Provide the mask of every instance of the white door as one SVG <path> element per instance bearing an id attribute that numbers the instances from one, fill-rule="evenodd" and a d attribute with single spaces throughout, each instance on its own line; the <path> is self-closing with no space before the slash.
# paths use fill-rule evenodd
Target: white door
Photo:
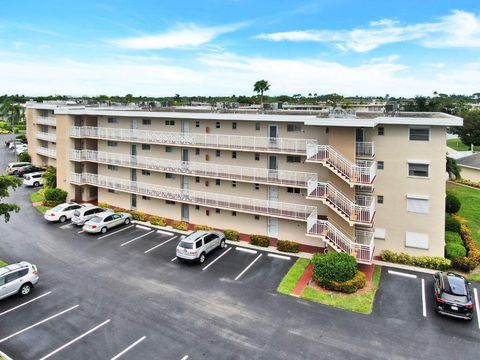
<path id="1" fill-rule="evenodd" d="M 189 131 L 189 120 L 187 120 L 183 119 L 181 122 L 181 129 L 182 133 L 188 133 Z"/>
<path id="2" fill-rule="evenodd" d="M 272 238 L 278 238 L 278 218 L 268 217 L 268 224 L 267 222 L 268 230 L 268 236 Z"/>
<path id="3" fill-rule="evenodd" d="M 276 186 L 268 186 L 268 200 L 272 202 L 274 202 L 278 201 L 279 197 L 278 191 L 278 187 Z"/>
<path id="4" fill-rule="evenodd" d="M 182 176 L 182 190 L 188 191 L 189 189 L 189 177 L 187 176 Z"/>

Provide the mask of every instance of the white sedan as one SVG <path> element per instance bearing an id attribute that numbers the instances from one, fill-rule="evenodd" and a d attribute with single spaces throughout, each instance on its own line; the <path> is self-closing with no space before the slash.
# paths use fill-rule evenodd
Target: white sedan
<path id="1" fill-rule="evenodd" d="M 44 217 L 48 221 L 59 221 L 62 223 L 69 219 L 73 217 L 75 210 L 85 206 L 83 203 L 82 205 L 72 202 L 67 203 L 63 203 L 51 209 L 46 211 Z"/>
<path id="2" fill-rule="evenodd" d="M 132 215 L 128 213 L 107 213 L 101 213 L 89 220 L 85 223 L 82 229 L 87 232 L 92 233 L 106 233 L 110 229 L 114 227 L 118 226 L 122 224 L 130 224 L 132 217 Z"/>

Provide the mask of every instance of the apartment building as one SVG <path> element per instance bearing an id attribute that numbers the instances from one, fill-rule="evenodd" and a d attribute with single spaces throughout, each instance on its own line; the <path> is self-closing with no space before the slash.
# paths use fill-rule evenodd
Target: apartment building
<path id="1" fill-rule="evenodd" d="M 326 247 L 354 255 L 362 263 L 371 263 L 372 257 L 385 249 L 417 255 L 444 256 L 445 149 L 446 127 L 462 125 L 463 119 L 441 113 L 399 113 L 388 117 L 382 112 L 367 112 L 331 117 L 328 112 L 312 115 L 254 114 L 225 113 L 121 111 L 117 109 L 27 103 L 27 130 L 30 154 L 34 163 L 57 166 L 57 185 L 69 192 L 69 198 L 78 201 L 98 201 L 171 219 L 212 226 L 218 229 L 234 229 L 243 234 L 263 234 L 272 238 L 299 242 L 305 251 L 317 251 Z"/>

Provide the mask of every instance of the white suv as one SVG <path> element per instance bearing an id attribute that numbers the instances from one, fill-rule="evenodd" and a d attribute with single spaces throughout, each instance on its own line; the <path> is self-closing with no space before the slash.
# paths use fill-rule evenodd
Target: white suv
<path id="1" fill-rule="evenodd" d="M 99 207 L 93 205 L 89 205 L 82 208 L 78 209 L 74 211 L 74 214 L 71 220 L 74 224 L 78 226 L 82 226 L 89 220 L 101 213 L 113 213 L 113 210 Z"/>
<path id="2" fill-rule="evenodd" d="M 207 254 L 218 247 L 225 248 L 226 245 L 225 240 L 225 236 L 223 233 L 214 231 L 196 231 L 191 234 L 182 240 L 181 240 L 176 249 L 176 254 L 177 258 L 203 263 Z"/>
<path id="3" fill-rule="evenodd" d="M 44 217 L 48 221 L 59 221 L 62 223 L 69 219 L 73 217 L 75 210 L 79 209 L 90 204 L 82 204 L 82 205 L 72 202 L 64 203 L 57 206 L 51 209 L 46 211 Z"/>
<path id="4" fill-rule="evenodd" d="M 38 270 L 36 266 L 27 262 L 23 261 L 22 262 L 5 266 L 0 268 L 0 299 L 2 299 L 15 294 L 19 294 L 23 296 L 28 295 L 33 287 L 39 280 Z"/>
<path id="5" fill-rule="evenodd" d="M 40 185 L 44 185 L 44 180 L 43 176 L 44 172 L 35 172 L 37 173 L 32 173 L 24 175 L 23 178 L 23 184 L 27 186 L 39 187 Z"/>
<path id="6" fill-rule="evenodd" d="M 12 175 L 13 175 L 15 171 L 24 166 L 31 165 L 31 163 L 29 162 L 13 162 L 8 164 L 6 170 L 7 174 Z"/>

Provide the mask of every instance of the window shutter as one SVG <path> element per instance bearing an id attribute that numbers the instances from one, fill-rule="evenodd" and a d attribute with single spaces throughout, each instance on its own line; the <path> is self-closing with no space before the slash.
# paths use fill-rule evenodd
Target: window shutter
<path id="1" fill-rule="evenodd" d="M 416 213 L 427 214 L 429 213 L 429 200 L 427 199 L 408 197 L 407 200 L 407 211 L 410 212 Z"/>
<path id="2" fill-rule="evenodd" d="M 423 249 L 428 249 L 429 247 L 429 235 L 427 234 L 422 233 L 406 232 L 406 244 L 405 242 L 406 247 L 416 248 Z"/>

